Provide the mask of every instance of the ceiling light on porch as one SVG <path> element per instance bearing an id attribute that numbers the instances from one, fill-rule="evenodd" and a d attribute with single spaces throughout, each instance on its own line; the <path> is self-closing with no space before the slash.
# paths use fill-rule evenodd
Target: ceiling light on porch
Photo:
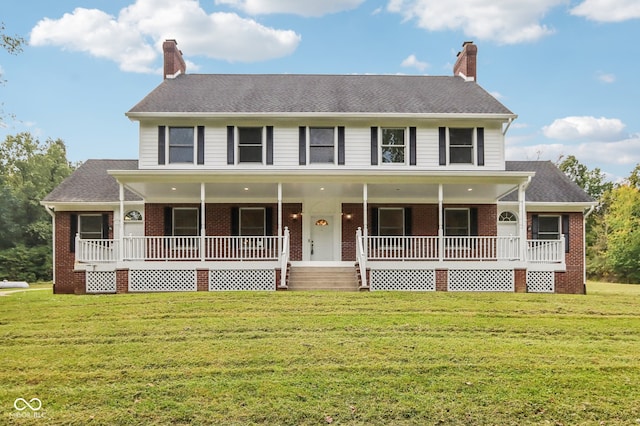
<path id="1" fill-rule="evenodd" d="M 248 187 L 244 187 L 244 191 L 249 191 L 249 188 Z"/>
<path id="2" fill-rule="evenodd" d="M 323 191 L 326 189 L 323 187 L 321 187 L 320 190 Z"/>
<path id="3" fill-rule="evenodd" d="M 178 189 L 175 187 L 171 187 L 172 192 L 173 191 L 176 191 Z"/>
<path id="4" fill-rule="evenodd" d="M 473 188 L 468 188 L 467 191 L 469 192 L 473 191 Z"/>

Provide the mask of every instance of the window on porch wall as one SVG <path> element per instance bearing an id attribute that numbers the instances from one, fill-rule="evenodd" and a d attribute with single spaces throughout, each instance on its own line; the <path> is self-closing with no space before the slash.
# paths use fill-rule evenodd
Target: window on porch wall
<path id="1" fill-rule="evenodd" d="M 75 246 L 76 234 L 82 239 L 109 239 L 109 214 L 70 214 L 70 228 L 69 242 L 70 252 L 75 252 L 76 247 Z"/>
<path id="2" fill-rule="evenodd" d="M 411 227 L 411 208 L 393 207 L 380 207 L 371 209 L 371 236 L 411 236 L 412 232 Z"/>
<path id="3" fill-rule="evenodd" d="M 235 207 L 231 209 L 231 236 L 273 236 L 272 228 L 273 222 L 273 209 L 270 207 Z"/>
<path id="4" fill-rule="evenodd" d="M 476 208 L 444 208 L 444 236 L 478 236 L 478 217 Z"/>
<path id="5" fill-rule="evenodd" d="M 532 215 L 532 238 L 535 240 L 560 240 L 560 235 L 564 235 L 565 241 L 565 252 L 569 253 L 569 215 Z"/>

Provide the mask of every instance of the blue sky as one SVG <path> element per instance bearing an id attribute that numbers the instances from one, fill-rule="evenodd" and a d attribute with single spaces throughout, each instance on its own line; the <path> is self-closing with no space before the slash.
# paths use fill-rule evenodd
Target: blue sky
<path id="1" fill-rule="evenodd" d="M 187 61 L 187 73 L 237 73 L 408 74 L 451 75 L 455 56 L 466 39 L 478 44 L 478 82 L 519 116 L 507 133 L 507 159 L 522 160 L 549 159 L 555 161 L 562 155 L 574 155 L 590 168 L 600 167 L 613 181 L 627 176 L 640 161 L 640 2 L 636 0 L 188 0 L 31 0 L 4 2 L 0 14 L 7 35 L 22 35 L 30 44 L 16 57 L 0 51 L 0 72 L 6 83 L 0 87 L 0 101 L 5 114 L 0 131 L 0 138 L 27 130 L 42 140 L 60 138 L 66 142 L 70 161 L 83 161 L 90 158 L 138 158 L 138 127 L 123 114 L 161 82 L 162 40 L 175 38 Z"/>

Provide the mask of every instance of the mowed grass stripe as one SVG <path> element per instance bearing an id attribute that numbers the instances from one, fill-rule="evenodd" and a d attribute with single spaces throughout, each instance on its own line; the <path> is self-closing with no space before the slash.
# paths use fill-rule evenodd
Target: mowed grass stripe
<path id="1" fill-rule="evenodd" d="M 586 296 L 454 293 L 199 293 L 98 296 L 57 296 L 42 292 L 17 293 L 0 300 L 0 336 L 4 361 L 0 365 L 0 416 L 12 422 L 30 424 L 34 419 L 16 417 L 13 403 L 18 397 L 41 398 L 48 424 L 328 424 L 538 424 L 638 424 L 640 405 L 636 392 L 640 387 L 640 320 L 638 293 L 604 292 Z"/>

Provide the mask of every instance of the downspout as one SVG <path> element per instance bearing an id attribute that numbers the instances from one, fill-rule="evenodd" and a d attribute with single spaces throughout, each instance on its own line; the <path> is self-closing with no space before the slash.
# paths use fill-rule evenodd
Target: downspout
<path id="1" fill-rule="evenodd" d="M 583 263 L 583 280 L 585 288 L 585 295 L 586 293 L 586 284 L 587 280 L 586 265 L 586 252 L 587 248 L 586 243 L 586 222 L 588 218 L 593 212 L 595 209 L 595 205 L 592 205 L 587 212 L 583 215 L 583 251 L 584 249 L 583 256 L 584 254 Z"/>
<path id="2" fill-rule="evenodd" d="M 44 207 L 47 212 L 52 218 L 52 274 L 54 289 L 55 293 L 56 269 L 56 221 L 54 209 L 50 207 L 45 205 Z"/>

